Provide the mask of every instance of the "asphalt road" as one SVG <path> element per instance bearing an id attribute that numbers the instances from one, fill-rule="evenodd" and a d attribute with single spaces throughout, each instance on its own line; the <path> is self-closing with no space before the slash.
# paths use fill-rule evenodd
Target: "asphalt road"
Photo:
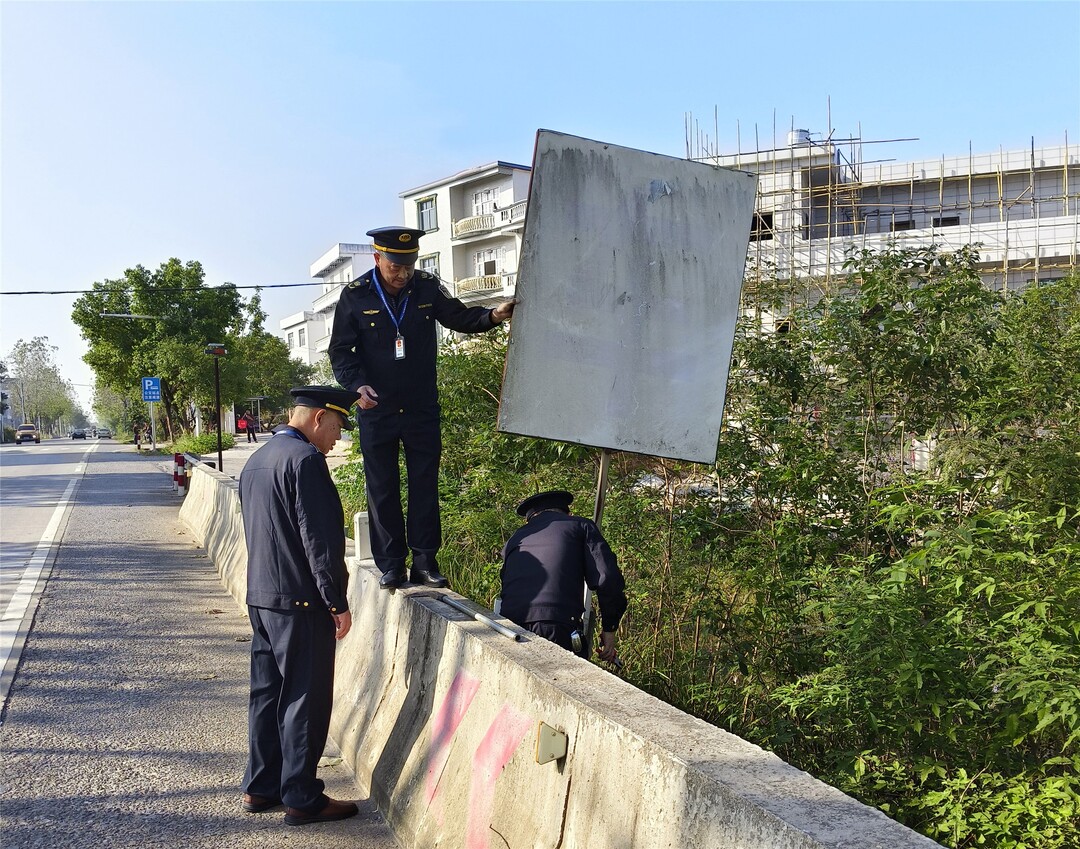
<path id="1" fill-rule="evenodd" d="M 202 847 L 396 847 L 386 823 L 332 752 L 320 772 L 331 796 L 361 800 L 361 816 L 347 821 L 301 827 L 285 827 L 281 809 L 255 816 L 241 811 L 239 786 L 246 758 L 246 703 L 250 628 L 245 616 L 223 589 L 214 568 L 177 519 L 181 499 L 173 493 L 164 458 L 137 455 L 131 445 L 58 441 L 1 450 L 4 541 L 22 539 L 25 556 L 38 529 L 45 530 L 60 510 L 65 515 L 54 529 L 61 539 L 44 571 L 44 583 L 1 716 L 0 805 L 4 847 Z M 76 463 L 85 452 L 87 463 L 80 477 Z M 65 491 L 72 504 L 63 508 Z"/>
<path id="2" fill-rule="evenodd" d="M 27 564 L 31 559 L 69 485 L 81 475 L 77 470 L 89 453 L 97 449 L 97 441 L 69 440 L 46 440 L 41 443 L 6 444 L 0 450 L 0 611 L 6 611 Z"/>

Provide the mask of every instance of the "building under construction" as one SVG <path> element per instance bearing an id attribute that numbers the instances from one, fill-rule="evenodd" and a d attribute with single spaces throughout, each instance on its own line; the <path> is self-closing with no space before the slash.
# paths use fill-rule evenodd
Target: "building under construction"
<path id="1" fill-rule="evenodd" d="M 886 142 L 865 142 L 860 138 L 835 139 L 831 131 L 823 139 L 801 128 L 788 132 L 786 144 L 723 155 L 687 116 L 687 157 L 757 174 L 758 193 L 747 261 L 747 282 L 774 277 L 805 285 L 806 295 L 843 274 L 843 262 L 852 251 L 883 249 L 890 242 L 902 247 L 936 246 L 948 252 L 970 244 L 978 247 L 979 268 L 988 287 L 1012 289 L 1059 278 L 1077 268 L 1080 231 L 1080 145 L 1063 145 L 1003 151 L 908 162 L 863 159 L 864 146 Z"/>

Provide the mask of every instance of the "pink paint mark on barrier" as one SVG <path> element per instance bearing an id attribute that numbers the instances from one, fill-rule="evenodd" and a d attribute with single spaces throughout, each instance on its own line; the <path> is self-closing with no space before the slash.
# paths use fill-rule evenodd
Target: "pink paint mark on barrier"
<path id="1" fill-rule="evenodd" d="M 460 670 L 453 680 L 447 693 L 440 704 L 432 724 L 432 736 L 429 748 L 425 788 L 425 802 L 431 807 L 439 788 L 439 780 L 449 756 L 451 741 L 474 697 L 481 681 Z M 441 826 L 443 822 L 443 813 L 440 806 L 432 812 Z"/>
<path id="2" fill-rule="evenodd" d="M 489 845 L 489 830 L 494 801 L 495 784 L 500 774 L 515 752 L 533 723 L 532 719 L 504 703 L 473 757 L 473 765 L 466 825 L 465 849 L 486 849 Z"/>

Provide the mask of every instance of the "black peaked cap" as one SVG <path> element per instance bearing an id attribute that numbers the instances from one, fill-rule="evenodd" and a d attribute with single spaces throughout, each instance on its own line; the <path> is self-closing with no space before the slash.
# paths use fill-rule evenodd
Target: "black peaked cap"
<path id="1" fill-rule="evenodd" d="M 344 419 L 347 426 L 351 423 L 351 407 L 359 401 L 359 394 L 338 388 L 327 386 L 305 386 L 291 389 L 290 393 L 296 406 L 301 406 L 331 410 L 340 414 Z"/>
<path id="2" fill-rule="evenodd" d="M 365 234 L 372 237 L 375 250 L 397 264 L 404 265 L 414 265 L 419 255 L 419 239 L 426 234 L 424 230 L 395 226 L 377 228 L 369 231 Z"/>
<path id="3" fill-rule="evenodd" d="M 518 515 L 526 518 L 535 512 L 554 508 L 568 511 L 574 497 L 572 493 L 562 490 L 553 490 L 535 494 L 525 499 L 517 506 L 516 511 Z"/>

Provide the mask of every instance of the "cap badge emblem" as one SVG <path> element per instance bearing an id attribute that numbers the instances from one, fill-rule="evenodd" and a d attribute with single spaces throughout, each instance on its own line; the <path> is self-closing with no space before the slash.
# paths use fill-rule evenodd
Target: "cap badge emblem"
<path id="1" fill-rule="evenodd" d="M 399 235 L 399 241 L 404 243 L 411 241 L 411 235 L 407 233 Z"/>

